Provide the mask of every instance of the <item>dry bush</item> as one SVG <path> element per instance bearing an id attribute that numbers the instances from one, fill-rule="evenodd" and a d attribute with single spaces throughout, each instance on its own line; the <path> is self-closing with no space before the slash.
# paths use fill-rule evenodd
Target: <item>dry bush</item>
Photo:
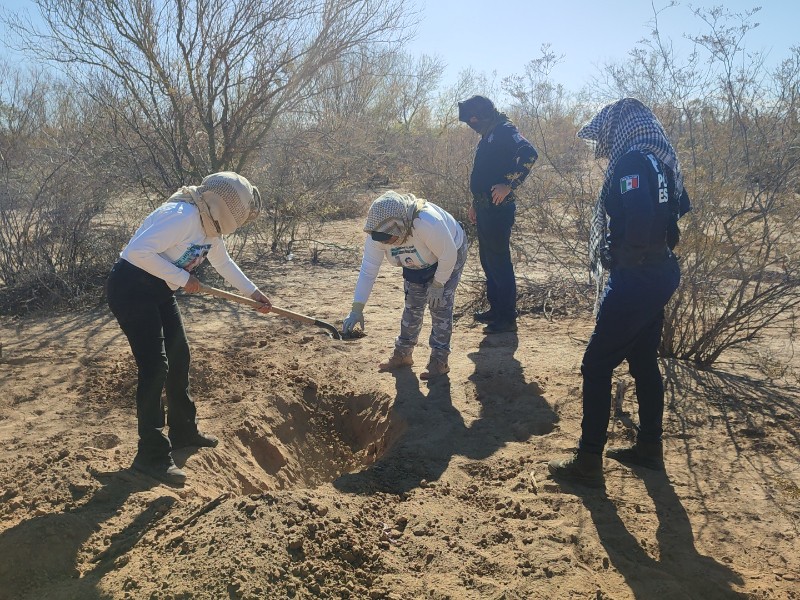
<path id="1" fill-rule="evenodd" d="M 406 24 L 404 0 L 291 0 L 280 3 L 170 0 L 125 2 L 36 0 L 46 24 L 41 32 L 17 18 L 10 22 L 27 51 L 60 65 L 81 84 L 81 92 L 34 75 L 26 79 L 7 69 L 0 83 L 0 248 L 1 308 L 43 305 L 54 297 L 77 296 L 106 269 L 133 228 L 127 217 L 107 214 L 108 202 L 134 181 L 148 194 L 152 208 L 183 183 L 196 183 L 209 171 L 240 169 L 265 193 L 265 218 L 230 238 L 233 255 L 251 248 L 257 253 L 288 252 L 303 245 L 317 262 L 328 252 L 349 250 L 325 245 L 322 227 L 332 219 L 363 214 L 366 205 L 385 185 L 407 190 L 439 204 L 464 223 L 471 198 L 467 183 L 477 136 L 456 119 L 456 102 L 475 93 L 501 97 L 493 81 L 467 71 L 455 85 L 436 94 L 443 65 L 434 58 L 411 59 L 381 42 L 403 39 Z M 662 352 L 709 366 L 727 349 L 747 343 L 769 332 L 791 333 L 800 301 L 800 268 L 797 239 L 800 196 L 800 50 L 796 49 L 773 74 L 765 71 L 761 56 L 743 51 L 754 10 L 738 16 L 720 8 L 694 13 L 707 32 L 694 38 L 696 52 L 679 61 L 658 31 L 659 12 L 654 12 L 653 35 L 636 46 L 626 62 L 608 65 L 587 96 L 569 94 L 550 76 L 559 59 L 546 45 L 521 75 L 504 80 L 501 90 L 513 101 L 508 113 L 540 153 L 532 174 L 518 192 L 517 229 L 513 237 L 522 310 L 556 314 L 592 304 L 587 285 L 588 223 L 603 172 L 574 133 L 601 104 L 631 94 L 655 109 L 677 149 L 695 210 L 681 221 L 683 282 L 667 310 Z M 481 304 L 483 286 L 467 282 L 468 303 Z"/>
<path id="2" fill-rule="evenodd" d="M 620 95 L 635 94 L 655 107 L 681 157 L 687 187 L 693 199 L 694 210 L 680 222 L 685 233 L 678 250 L 682 258 L 682 284 L 667 309 L 662 348 L 665 355 L 691 360 L 708 367 L 727 349 L 743 345 L 776 331 L 791 332 L 800 302 L 800 267 L 797 230 L 800 218 L 800 128 L 798 124 L 800 73 L 800 49 L 796 48 L 774 73 L 765 72 L 762 55 L 745 50 L 745 40 L 757 9 L 739 15 L 719 8 L 693 11 L 707 32 L 694 38 L 697 51 L 684 61 L 678 61 L 658 34 L 657 25 L 650 40 L 633 52 L 629 64 L 608 69 L 610 87 Z"/>
<path id="3" fill-rule="evenodd" d="M 583 97 L 571 95 L 551 80 L 550 72 L 559 59 L 543 46 L 541 57 L 529 63 L 524 74 L 504 80 L 504 89 L 515 101 L 509 114 L 538 149 L 540 158 L 526 184 L 518 191 L 518 227 L 513 239 L 519 273 L 539 273 L 532 277 L 520 276 L 520 298 L 533 297 L 540 303 L 542 285 L 553 287 L 565 300 L 577 292 L 588 309 L 592 299 L 586 297 L 588 229 L 593 202 L 601 185 L 604 165 L 592 165 L 587 148 L 574 136 L 578 128 L 600 105 L 625 96 L 636 96 L 652 107 L 663 123 L 681 158 L 686 185 L 695 207 L 681 222 L 683 234 L 679 248 L 684 281 L 666 311 L 662 353 L 709 366 L 726 350 L 774 333 L 792 334 L 800 301 L 800 265 L 797 233 L 800 216 L 800 95 L 800 50 L 796 49 L 774 73 L 766 73 L 760 55 L 743 52 L 754 11 L 736 15 L 720 8 L 694 13 L 708 32 L 695 38 L 696 52 L 683 62 L 676 58 L 657 30 L 659 12 L 655 13 L 653 35 L 635 48 L 627 62 L 606 66 L 604 80 L 594 82 L 595 103 L 587 103 Z M 468 199 L 466 166 L 471 165 L 462 131 L 448 128 L 440 138 L 426 140 L 427 153 L 417 149 L 426 168 L 419 179 L 435 190 L 436 182 Z M 570 281 L 567 291 L 560 282 Z"/>
<path id="4" fill-rule="evenodd" d="M 124 233 L 118 225 L 101 218 L 112 191 L 117 193 L 104 166 L 103 158 L 87 150 L 97 127 L 91 105 L 82 104 L 71 89 L 36 73 L 24 74 L 4 66 L 0 81 L 0 196 L 0 312 L 19 313 L 38 308 L 98 300 L 97 291 L 121 246 Z"/>
<path id="5" fill-rule="evenodd" d="M 254 0 L 232 3 L 221 0 L 132 0 L 110 3 L 98 0 L 77 3 L 64 0 L 34 0 L 41 16 L 40 25 L 14 13 L 6 20 L 17 47 L 36 60 L 54 65 L 72 80 L 97 120 L 94 135 L 83 131 L 73 139 L 82 146 L 57 149 L 89 172 L 102 157 L 103 173 L 111 173 L 118 190 L 134 182 L 143 193 L 140 202 L 153 209 L 181 185 L 194 184 L 211 171 L 239 170 L 266 192 L 268 220 L 232 236 L 229 244 L 236 256 L 252 241 L 258 250 L 289 250 L 294 243 L 312 243 L 324 221 L 355 212 L 357 203 L 348 188 L 369 177 L 363 156 L 374 156 L 372 172 L 385 163 L 366 145 L 341 152 L 347 139 L 345 125 L 327 110 L 315 111 L 331 98 L 344 99 L 336 108 L 354 123 L 359 111 L 351 112 L 345 96 L 373 111 L 375 104 L 363 86 L 383 82 L 397 42 L 402 40 L 410 21 L 404 0 L 336 0 L 324 3 L 306 0 L 266 3 Z M 114 256 L 102 243 L 117 251 L 123 242 L 107 236 L 94 239 L 88 225 L 101 213 L 109 186 L 99 183 L 94 190 L 90 177 L 69 187 L 71 193 L 83 192 L 78 202 L 50 181 L 28 205 L 29 215 L 6 210 L 8 236 L 14 236 L 20 218 L 37 224 L 7 248 L 5 263 L 40 280 L 65 268 L 77 273 L 91 261 L 107 268 Z M 60 232 L 74 232 L 85 250 L 82 256 L 67 252 L 65 241 L 51 243 L 66 253 L 53 268 L 46 263 L 48 252 L 25 254 L 26 265 L 12 265 L 24 243 L 43 247 Z M 6 208 L 24 201 L 11 185 L 3 200 Z M 54 134 L 60 143 L 78 128 L 66 122 Z M 48 176 L 29 165 L 17 170 L 30 179 Z M 355 139 L 375 139 L 373 120 Z M 8 128 L 9 144 L 19 144 L 18 132 Z M 57 219 L 67 227 L 59 231 L 47 224 Z M 7 286 L 17 282 L 7 273 L 2 275 Z M 74 287 L 71 278 L 59 291 Z"/>

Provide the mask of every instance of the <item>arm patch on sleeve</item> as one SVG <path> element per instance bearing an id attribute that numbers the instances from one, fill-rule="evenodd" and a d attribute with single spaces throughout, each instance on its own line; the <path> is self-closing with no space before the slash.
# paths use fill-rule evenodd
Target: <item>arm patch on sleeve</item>
<path id="1" fill-rule="evenodd" d="M 639 175 L 638 174 L 634 175 L 630 175 L 620 178 L 620 189 L 622 195 L 629 191 L 639 188 Z"/>

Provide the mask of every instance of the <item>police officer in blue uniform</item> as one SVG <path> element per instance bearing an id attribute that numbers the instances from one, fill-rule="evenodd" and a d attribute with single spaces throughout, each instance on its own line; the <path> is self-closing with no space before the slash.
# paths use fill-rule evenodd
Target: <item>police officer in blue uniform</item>
<path id="1" fill-rule="evenodd" d="M 612 372 L 626 359 L 635 384 L 640 420 L 636 443 L 631 447 L 607 450 L 606 455 L 623 463 L 663 471 L 662 427 L 664 402 L 663 382 L 657 359 L 657 352 L 661 338 L 665 306 L 679 285 L 680 271 L 673 249 L 678 240 L 677 219 L 690 208 L 676 154 L 660 123 L 650 110 L 635 98 L 624 98 L 605 107 L 578 132 L 578 137 L 594 143 L 596 157 L 608 159 L 609 163 L 594 213 L 590 253 L 594 276 L 602 282 L 604 270 L 610 272 L 600 300 L 595 328 L 585 352 L 581 367 L 583 379 L 583 409 L 582 430 L 577 452 L 568 459 L 550 461 L 549 468 L 553 476 L 596 486 L 603 486 L 602 458 L 610 416 Z"/>
<path id="2" fill-rule="evenodd" d="M 474 199 L 469 210 L 470 221 L 477 226 L 480 261 L 486 277 L 489 310 L 474 314 L 476 321 L 487 323 L 484 333 L 516 332 L 516 284 L 510 249 L 510 238 L 516 210 L 514 190 L 521 185 L 529 173 L 538 156 L 534 148 L 504 113 L 499 112 L 488 98 L 476 95 L 458 104 L 460 119 L 481 135 L 476 151 L 470 179 L 470 189 Z"/>

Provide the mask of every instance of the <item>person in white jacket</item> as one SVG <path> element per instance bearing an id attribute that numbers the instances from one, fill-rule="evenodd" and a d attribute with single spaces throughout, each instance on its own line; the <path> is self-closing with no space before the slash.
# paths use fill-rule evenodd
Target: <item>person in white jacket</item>
<path id="1" fill-rule="evenodd" d="M 429 305 L 432 321 L 432 327 L 429 342 L 431 353 L 427 367 L 420 377 L 427 380 L 449 372 L 448 357 L 451 351 L 452 321 L 455 292 L 466 260 L 468 245 L 463 228 L 447 211 L 432 203 L 412 195 L 388 191 L 374 201 L 369 210 L 364 229 L 367 233 L 360 273 L 355 289 L 352 310 L 343 321 L 343 331 L 350 334 L 358 323 L 364 329 L 363 311 L 384 258 L 394 266 L 403 268 L 405 305 L 401 320 L 400 335 L 396 338 L 394 351 L 390 358 L 378 366 L 382 371 L 413 365 L 412 354 L 422 328 L 425 304 Z"/>
<path id="2" fill-rule="evenodd" d="M 107 282 L 107 303 L 128 340 L 138 367 L 138 382 L 136 395 L 139 442 L 133 468 L 170 483 L 182 484 L 187 476 L 173 461 L 171 450 L 188 446 L 216 447 L 218 438 L 198 431 L 195 405 L 189 394 L 190 351 L 175 293 L 178 287 L 191 294 L 200 291 L 200 282 L 191 272 L 207 258 L 228 283 L 261 304 L 258 312 L 269 312 L 271 302 L 242 272 L 228 254 L 222 236 L 231 233 L 257 216 L 260 209 L 260 193 L 247 179 L 233 172 L 221 172 L 206 176 L 200 186 L 185 186 L 148 216 L 132 237 L 112 269 Z M 165 421 L 161 399 L 162 389 L 166 392 L 169 435 L 164 435 Z"/>

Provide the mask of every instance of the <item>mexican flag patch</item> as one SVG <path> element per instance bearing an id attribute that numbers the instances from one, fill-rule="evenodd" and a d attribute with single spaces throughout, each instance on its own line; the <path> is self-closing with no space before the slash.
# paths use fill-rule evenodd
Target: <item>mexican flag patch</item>
<path id="1" fill-rule="evenodd" d="M 639 174 L 635 175 L 631 175 L 623 177 L 620 181 L 621 191 L 622 195 L 628 191 L 639 188 Z"/>

